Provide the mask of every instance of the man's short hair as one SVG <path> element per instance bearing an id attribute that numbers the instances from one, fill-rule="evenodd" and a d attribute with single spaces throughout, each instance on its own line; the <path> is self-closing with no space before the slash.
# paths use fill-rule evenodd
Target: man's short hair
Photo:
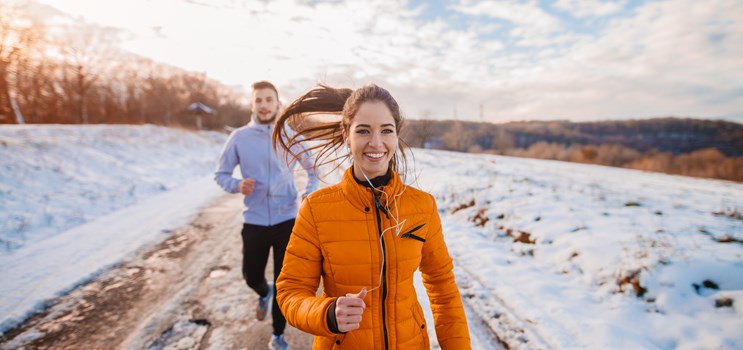
<path id="1" fill-rule="evenodd" d="M 252 86 L 253 91 L 261 89 L 269 89 L 273 90 L 276 94 L 276 95 L 278 99 L 278 92 L 275 86 L 271 83 L 267 81 L 259 81 L 253 83 Z"/>

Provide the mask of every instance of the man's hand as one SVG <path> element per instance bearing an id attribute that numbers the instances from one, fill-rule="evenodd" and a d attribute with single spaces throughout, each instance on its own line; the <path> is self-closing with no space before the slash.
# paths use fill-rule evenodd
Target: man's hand
<path id="1" fill-rule="evenodd" d="M 238 186 L 239 192 L 248 197 L 252 193 L 254 189 L 255 179 L 251 178 L 246 178 L 241 181 Z"/>
<path id="2" fill-rule="evenodd" d="M 338 326 L 338 330 L 343 333 L 354 330 L 359 328 L 362 319 L 362 315 L 366 306 L 363 300 L 367 293 L 366 287 L 364 288 L 357 294 L 348 294 L 344 297 L 339 297 L 336 302 L 335 315 Z"/>

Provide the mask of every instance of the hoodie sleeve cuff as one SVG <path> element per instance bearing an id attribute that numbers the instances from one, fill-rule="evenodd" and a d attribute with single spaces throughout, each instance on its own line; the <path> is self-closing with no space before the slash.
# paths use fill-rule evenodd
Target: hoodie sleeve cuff
<path id="1" fill-rule="evenodd" d="M 232 189 L 231 193 L 238 193 L 240 192 L 239 187 L 239 185 L 242 180 L 237 179 L 233 178 L 232 181 Z"/>
<path id="2" fill-rule="evenodd" d="M 337 321 L 335 314 L 335 311 L 337 299 L 335 299 L 332 303 L 328 309 L 326 316 L 326 320 L 330 331 L 336 334 L 343 334 L 343 333 L 339 331 Z"/>

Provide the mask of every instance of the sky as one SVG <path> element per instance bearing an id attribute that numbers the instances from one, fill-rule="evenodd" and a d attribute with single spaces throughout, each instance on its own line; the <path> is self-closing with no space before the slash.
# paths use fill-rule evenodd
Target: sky
<path id="1" fill-rule="evenodd" d="M 519 120 L 594 120 L 682 116 L 743 121 L 743 0 L 679 0 L 657 1 L 625 0 L 558 0 L 554 1 L 518 0 L 487 1 L 465 0 L 360 0 L 338 1 L 289 0 L 264 1 L 138 0 L 121 1 L 71 0 L 36 0 L 80 21 L 120 29 L 121 46 L 129 51 L 190 70 L 203 72 L 226 84 L 243 86 L 247 92 L 252 81 L 269 80 L 277 85 L 286 104 L 319 82 L 334 86 L 355 88 L 372 83 L 385 87 L 397 98 L 406 116 L 500 122 Z"/>
<path id="2" fill-rule="evenodd" d="M 456 281 L 465 302 L 475 349 L 493 349 L 477 338 L 493 331 L 512 349 L 743 349 L 743 245 L 731 241 L 743 242 L 743 184 L 576 163 L 416 149 L 414 168 L 419 176 L 412 185 L 431 193 L 436 199 L 450 256 L 454 259 Z M 155 126 L 114 126 L 0 125 L 0 159 L 13 158 L 0 172 L 0 237 L 5 241 L 23 237 L 13 249 L 0 248 L 0 333 L 44 306 L 44 301 L 96 277 L 102 271 L 169 237 L 168 233 L 186 225 L 204 207 L 225 193 L 211 180 L 214 158 L 227 136 L 209 132 L 190 132 Z M 415 284 L 430 325 L 432 316 L 419 278 Z M 43 327 L 32 327 L 13 341 L 34 338 L 46 331 Z M 631 275 L 647 292 L 638 297 L 629 283 L 619 282 Z M 218 309 L 228 309 L 231 290 L 225 290 Z M 328 181 L 333 184 L 340 176 L 334 173 Z M 22 215 L 27 224 L 14 225 Z M 731 306 L 714 306 L 726 300 Z M 432 337 L 435 327 L 426 327 Z M 526 240 L 514 239 L 528 233 Z"/>

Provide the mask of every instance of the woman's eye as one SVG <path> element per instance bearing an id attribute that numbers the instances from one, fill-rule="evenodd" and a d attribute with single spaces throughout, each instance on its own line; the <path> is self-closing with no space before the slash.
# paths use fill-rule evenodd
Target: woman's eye
<path id="1" fill-rule="evenodd" d="M 394 133 L 394 131 L 390 129 L 386 129 L 381 132 L 384 134 L 389 134 Z"/>
<path id="2" fill-rule="evenodd" d="M 357 130 L 356 133 L 359 134 L 367 134 L 370 132 L 367 130 L 363 130 L 364 129 L 360 130 Z"/>

